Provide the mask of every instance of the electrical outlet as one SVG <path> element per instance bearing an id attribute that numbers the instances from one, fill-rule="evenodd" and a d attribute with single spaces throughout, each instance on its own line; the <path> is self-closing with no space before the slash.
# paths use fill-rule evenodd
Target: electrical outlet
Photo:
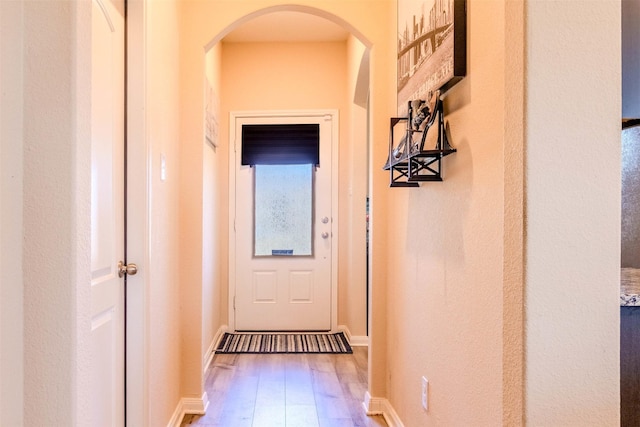
<path id="1" fill-rule="evenodd" d="M 422 392 L 421 394 L 422 406 L 426 412 L 427 410 L 428 412 L 428 382 L 427 378 L 423 376 L 422 379 L 422 389 L 421 387 Z"/>

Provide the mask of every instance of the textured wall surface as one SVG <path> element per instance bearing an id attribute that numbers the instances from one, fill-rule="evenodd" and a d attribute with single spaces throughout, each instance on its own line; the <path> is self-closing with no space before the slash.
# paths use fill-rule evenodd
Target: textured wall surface
<path id="1" fill-rule="evenodd" d="M 22 180 L 23 176 L 22 111 L 22 59 L 23 55 L 21 22 L 22 18 L 22 2 L 1 2 L 0 7 L 0 106 L 0 362 L 0 425 L 23 425 L 23 411 L 15 409 L 23 407 L 23 290 L 22 267 Z"/>
<path id="2" fill-rule="evenodd" d="M 451 142 L 459 151 L 443 160 L 444 181 L 440 183 L 424 183 L 420 188 L 390 189 L 390 205 L 394 210 L 394 220 L 390 224 L 389 257 L 389 399 L 406 426 L 498 426 L 502 420 L 503 255 L 504 201 L 503 185 L 504 115 L 504 27 L 496 24 L 504 21 L 504 3 L 500 1 L 467 2 L 468 54 L 467 76 L 450 91 L 445 101 L 445 110 L 451 133 Z M 424 411 L 420 403 L 421 376 L 429 379 L 429 412 Z"/>
<path id="3" fill-rule="evenodd" d="M 179 270 L 179 222 L 180 184 L 179 163 L 180 148 L 179 105 L 179 69 L 178 52 L 179 44 L 178 7 L 176 1 L 148 2 L 146 9 L 147 50 L 146 55 L 146 112 L 147 128 L 146 141 L 148 149 L 149 174 L 147 178 L 150 192 L 149 207 L 149 259 L 148 272 L 149 288 L 147 304 L 149 319 L 148 331 L 149 355 L 147 360 L 148 378 L 148 425 L 167 425 L 181 397 L 181 368 L 183 347 L 175 344 L 184 341 L 188 335 L 181 328 L 181 305 L 176 302 L 180 300 L 181 284 Z M 198 304 L 187 308 L 192 312 L 200 313 Z M 162 176 L 162 162 L 163 158 L 165 171 L 164 180 Z"/>
<path id="4" fill-rule="evenodd" d="M 619 321 L 620 215 L 620 75 L 620 3 L 616 1 L 536 1 L 527 4 L 527 154 L 526 183 L 527 187 L 526 354 L 526 418 L 529 425 L 619 426 Z"/>
<path id="5" fill-rule="evenodd" d="M 88 375 L 90 348 L 89 321 L 90 293 L 90 193 L 89 98 L 80 94 L 90 92 L 90 3 L 29 2 L 24 4 L 23 26 L 24 58 L 23 91 L 24 137 L 23 262 L 30 267 L 23 271 L 24 289 L 24 425 L 81 424 L 88 421 L 88 400 L 80 396 L 88 396 L 90 384 Z"/>
<path id="6" fill-rule="evenodd" d="M 203 193 L 203 253 L 202 265 L 203 273 L 202 310 L 202 356 L 205 361 L 208 356 L 207 351 L 212 345 L 215 335 L 222 324 L 226 324 L 226 320 L 221 315 L 222 310 L 226 310 L 226 302 L 221 301 L 222 289 L 222 272 L 226 267 L 226 259 L 222 254 L 225 244 L 220 238 L 222 225 L 220 220 L 222 212 L 227 210 L 226 206 L 221 203 L 220 192 L 224 184 L 220 180 L 220 166 L 221 158 L 216 147 L 204 140 L 203 169 L 204 176 Z M 217 121 L 217 137 L 216 144 L 220 144 L 219 128 L 223 120 L 220 114 L 219 107 L 221 66 L 220 62 L 221 46 L 218 44 L 206 52 L 205 75 L 213 91 L 212 110 Z"/>

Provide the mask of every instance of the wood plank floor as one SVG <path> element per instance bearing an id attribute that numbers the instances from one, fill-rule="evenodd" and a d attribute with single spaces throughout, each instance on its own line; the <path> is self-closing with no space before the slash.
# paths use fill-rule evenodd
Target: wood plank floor
<path id="1" fill-rule="evenodd" d="M 205 388 L 211 404 L 204 416 L 186 415 L 181 426 L 268 427 L 382 427 L 387 426 L 382 417 L 366 417 L 362 404 L 367 385 L 367 347 L 354 347 L 354 355 L 342 354 L 217 354 L 206 377 Z"/>

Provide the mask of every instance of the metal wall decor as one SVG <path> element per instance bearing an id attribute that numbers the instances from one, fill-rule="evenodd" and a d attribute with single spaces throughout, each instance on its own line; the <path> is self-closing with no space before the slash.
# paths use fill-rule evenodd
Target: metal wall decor
<path id="1" fill-rule="evenodd" d="M 444 122 L 442 101 L 440 97 L 440 91 L 435 91 L 428 101 L 420 100 L 409 101 L 407 107 L 408 114 L 404 117 L 391 117 L 390 122 L 389 155 L 383 169 L 390 171 L 390 187 L 418 187 L 420 182 L 433 181 L 442 181 L 442 158 L 458 151 L 449 144 Z M 428 131 L 435 125 L 437 131 L 437 135 L 434 148 L 425 147 Z M 404 123 L 405 127 L 398 142 L 396 136 L 400 134 L 395 127 L 400 123 Z"/>

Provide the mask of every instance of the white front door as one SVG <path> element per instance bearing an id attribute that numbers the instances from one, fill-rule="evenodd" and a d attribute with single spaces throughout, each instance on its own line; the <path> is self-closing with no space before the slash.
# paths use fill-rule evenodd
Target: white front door
<path id="1" fill-rule="evenodd" d="M 91 380 L 92 384 L 92 426 L 124 426 L 124 279 L 118 276 L 118 262 L 124 260 L 124 26 L 124 0 L 92 0 L 92 35 L 91 150 L 92 154 L 91 165 L 91 234 L 92 352 Z"/>
<path id="2" fill-rule="evenodd" d="M 332 193 L 332 184 L 334 163 L 332 153 L 338 114 L 292 115 L 235 117 L 235 232 L 235 329 L 239 331 L 261 331 L 332 330 L 334 259 L 332 252 L 337 229 Z M 242 126 L 261 124 L 318 124 L 320 140 L 320 164 L 272 165 L 242 166 Z"/>

